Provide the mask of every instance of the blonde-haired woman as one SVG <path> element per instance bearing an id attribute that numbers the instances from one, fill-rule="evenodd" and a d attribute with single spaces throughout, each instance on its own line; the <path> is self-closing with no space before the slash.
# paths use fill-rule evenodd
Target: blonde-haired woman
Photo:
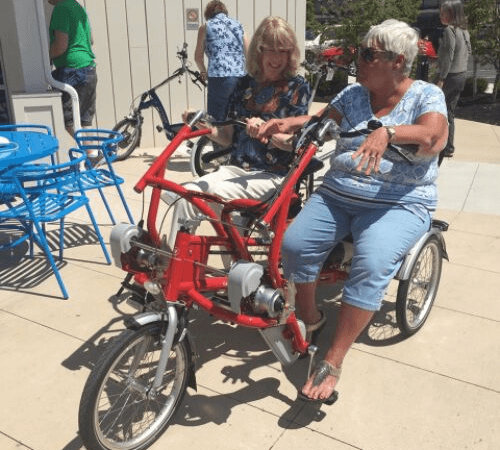
<path id="1" fill-rule="evenodd" d="M 264 53 L 270 49 L 281 49 L 281 53 L 286 52 L 288 62 L 283 74 L 285 78 L 291 78 L 296 74 L 300 64 L 300 51 L 298 45 L 296 36 L 293 30 L 286 20 L 280 17 L 269 17 L 263 20 L 255 32 L 249 47 L 247 65 L 248 73 L 258 81 L 264 76 L 263 67 Z"/>
<path id="2" fill-rule="evenodd" d="M 309 84 L 303 77 L 297 74 L 299 55 L 299 49 L 294 31 L 286 21 L 279 17 L 266 17 L 255 32 L 249 47 L 248 58 L 248 75 L 241 78 L 229 102 L 229 112 L 237 117 L 246 119 L 246 128 L 229 125 L 212 129 L 211 139 L 224 147 L 232 146 L 230 164 L 219 168 L 216 172 L 205 175 L 184 186 L 189 189 L 215 194 L 227 199 L 246 198 L 266 200 L 271 197 L 287 172 L 293 155 L 286 150 L 288 135 L 278 134 L 273 137 L 269 146 L 260 142 L 256 137 L 261 125 L 271 118 L 306 115 L 311 92 Z M 173 247 L 178 229 L 184 224 L 194 230 L 197 216 L 195 208 L 186 200 L 178 200 L 175 205 L 173 221 L 168 241 L 169 246 Z"/>

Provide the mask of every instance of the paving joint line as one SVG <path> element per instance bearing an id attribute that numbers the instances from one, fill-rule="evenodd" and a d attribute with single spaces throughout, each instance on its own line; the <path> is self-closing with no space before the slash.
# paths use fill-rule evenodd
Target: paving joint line
<path id="1" fill-rule="evenodd" d="M 495 389 L 480 385 L 476 383 L 471 382 L 438 372 L 427 369 L 408 363 L 401 361 L 385 356 L 374 353 L 358 348 L 353 348 L 352 350 L 356 351 L 375 357 L 390 361 L 398 364 L 425 372 L 431 374 L 456 381 L 466 385 L 473 386 L 486 391 L 492 392 L 496 394 L 500 394 L 500 391 Z"/>

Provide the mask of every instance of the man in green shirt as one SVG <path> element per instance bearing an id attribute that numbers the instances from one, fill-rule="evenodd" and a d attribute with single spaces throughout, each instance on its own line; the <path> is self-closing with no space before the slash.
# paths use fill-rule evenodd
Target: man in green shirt
<path id="1" fill-rule="evenodd" d="M 49 29 L 50 41 L 49 56 L 56 69 L 52 74 L 54 79 L 70 85 L 77 91 L 79 99 L 81 122 L 82 127 L 90 127 L 95 114 L 96 104 L 96 93 L 97 77 L 96 73 L 95 56 L 92 50 L 92 38 L 90 25 L 86 11 L 76 0 L 47 0 L 54 7 L 51 17 Z M 74 127 L 71 96 L 63 91 L 63 108 L 65 125 L 68 132 L 73 136 L 75 131 Z M 97 155 L 88 155 L 96 158 Z"/>

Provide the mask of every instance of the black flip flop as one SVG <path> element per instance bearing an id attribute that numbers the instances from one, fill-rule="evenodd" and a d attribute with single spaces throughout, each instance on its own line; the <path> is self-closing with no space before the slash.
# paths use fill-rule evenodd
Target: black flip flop
<path id="1" fill-rule="evenodd" d="M 309 403 L 322 403 L 327 405 L 331 405 L 337 401 L 339 396 L 338 391 L 334 390 L 330 396 L 328 398 L 324 399 L 313 399 L 307 396 L 300 391 L 298 391 L 298 399 Z"/>

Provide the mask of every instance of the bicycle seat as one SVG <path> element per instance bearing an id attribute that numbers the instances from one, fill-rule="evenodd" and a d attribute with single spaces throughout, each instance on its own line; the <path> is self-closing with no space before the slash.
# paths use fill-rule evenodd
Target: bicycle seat
<path id="1" fill-rule="evenodd" d="M 313 157 L 305 169 L 301 177 L 302 178 L 306 177 L 318 171 L 324 167 L 324 165 L 323 161 L 315 157 Z"/>

